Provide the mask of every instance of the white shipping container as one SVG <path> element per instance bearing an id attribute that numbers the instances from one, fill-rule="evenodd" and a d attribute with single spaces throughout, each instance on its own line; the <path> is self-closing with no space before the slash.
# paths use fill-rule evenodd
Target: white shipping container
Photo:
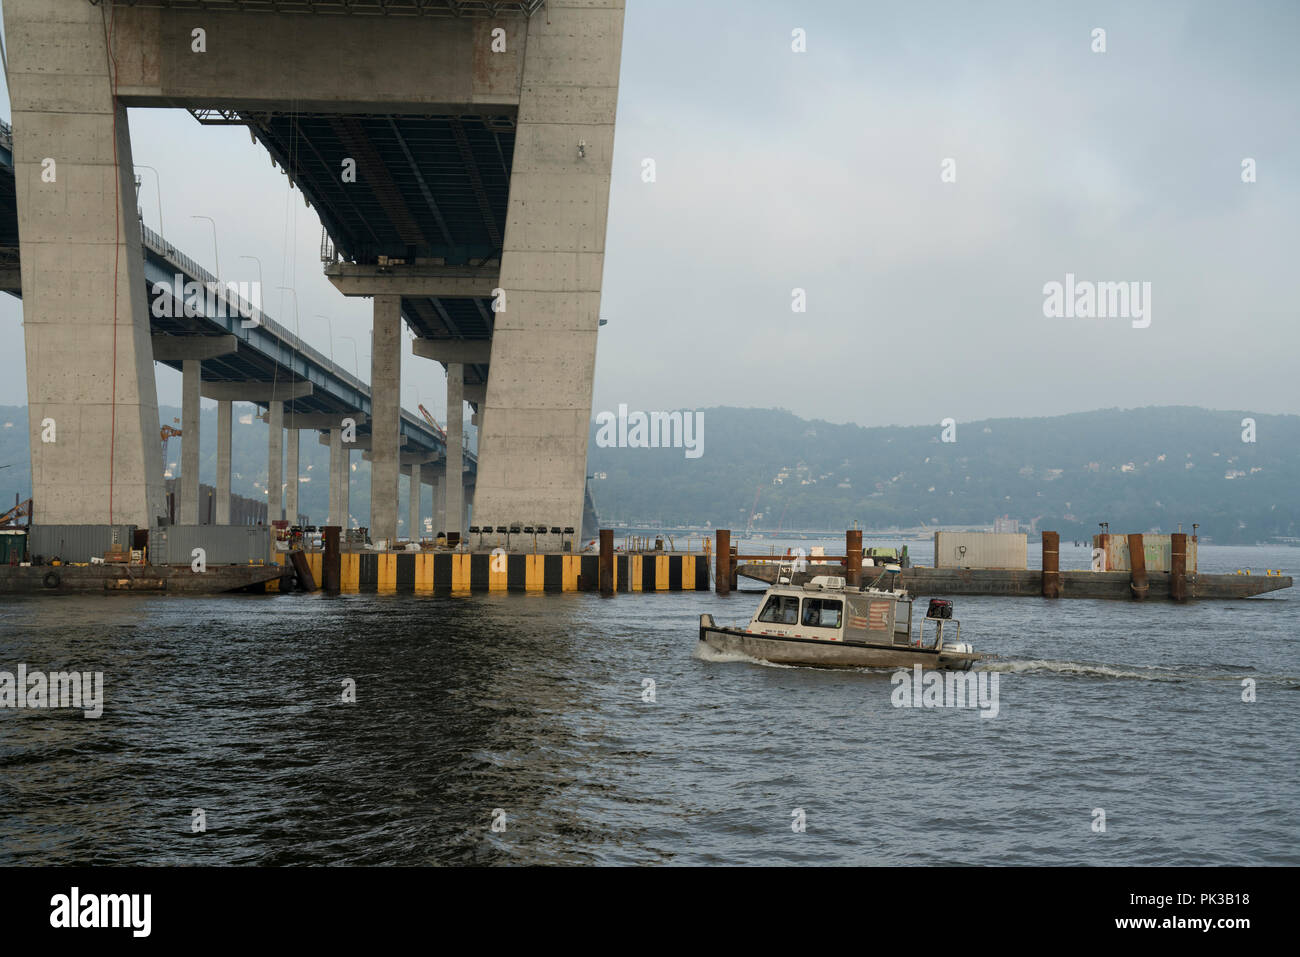
<path id="1" fill-rule="evenodd" d="M 1026 534 L 1020 533 L 939 532 L 934 534 L 935 568 L 1009 569 L 1022 570 L 1027 569 L 1027 551 Z"/>

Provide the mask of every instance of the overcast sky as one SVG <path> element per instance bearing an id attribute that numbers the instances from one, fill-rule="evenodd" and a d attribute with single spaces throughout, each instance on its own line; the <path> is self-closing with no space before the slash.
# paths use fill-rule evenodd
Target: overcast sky
<path id="1" fill-rule="evenodd" d="M 802 415 L 873 426 L 1169 404 L 1297 413 L 1297 232 L 1300 228 L 1300 3 L 884 3 L 628 0 L 603 296 L 594 410 L 695 408 L 713 405 L 781 406 Z M 131 110 L 133 150 L 143 181 L 139 201 L 148 226 L 164 226 L 169 240 L 212 269 L 211 217 L 215 218 L 222 278 L 255 279 L 260 258 L 269 315 L 293 328 L 293 287 L 302 334 L 324 352 L 331 351 L 323 313 L 334 322 L 334 356 L 351 369 L 355 339 L 362 377 L 368 379 L 370 303 L 342 298 L 321 276 L 318 220 L 243 128 L 201 127 L 184 111 Z M 1043 286 L 1068 274 L 1081 280 L 1151 282 L 1151 325 L 1136 329 L 1130 320 L 1045 318 Z M 0 404 L 26 403 L 19 302 L 0 297 Z M 422 400 L 441 417 L 445 396 L 441 366 L 408 355 L 403 362 L 404 406 Z M 159 366 L 160 401 L 179 403 L 179 375 Z M 1258 182 L 1242 183 L 1244 158 L 1255 159 Z M 794 288 L 806 289 L 807 312 L 791 311 Z M 794 29 L 806 30 L 806 53 L 791 51 Z M 955 160 L 956 182 L 940 182 L 944 159 Z M 655 160 L 656 182 L 641 180 L 645 158 Z M 1106 52 L 1092 51 L 1097 27 L 1106 29 Z"/>

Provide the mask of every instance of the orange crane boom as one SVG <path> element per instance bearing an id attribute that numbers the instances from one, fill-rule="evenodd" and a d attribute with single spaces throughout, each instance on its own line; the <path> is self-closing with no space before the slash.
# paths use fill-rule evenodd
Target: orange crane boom
<path id="1" fill-rule="evenodd" d="M 32 499 L 29 498 L 0 515 L 0 526 L 14 524 L 18 518 L 25 517 L 30 517 L 31 513 Z"/>
<path id="2" fill-rule="evenodd" d="M 444 429 L 440 427 L 433 417 L 423 405 L 419 403 L 418 409 L 421 414 L 429 425 L 439 436 L 445 443 L 446 439 L 446 433 Z"/>

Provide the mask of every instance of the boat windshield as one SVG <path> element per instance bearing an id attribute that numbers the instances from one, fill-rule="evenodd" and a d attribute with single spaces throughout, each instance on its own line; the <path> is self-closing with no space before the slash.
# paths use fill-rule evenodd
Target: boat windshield
<path id="1" fill-rule="evenodd" d="M 813 627 L 840 628 L 842 612 L 842 602 L 838 600 L 806 598 L 804 604 L 802 622 L 804 626 Z"/>
<path id="2" fill-rule="evenodd" d="M 761 622 L 783 624 L 798 624 L 799 597 L 794 596 L 787 596 L 777 595 L 769 598 L 758 619 Z"/>

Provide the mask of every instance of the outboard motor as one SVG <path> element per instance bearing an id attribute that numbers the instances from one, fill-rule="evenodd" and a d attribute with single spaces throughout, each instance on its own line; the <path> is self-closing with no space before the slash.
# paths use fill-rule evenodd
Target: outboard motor
<path id="1" fill-rule="evenodd" d="M 953 607 L 952 601 L 941 599 L 930 599 L 926 617 L 932 619 L 951 620 Z"/>

